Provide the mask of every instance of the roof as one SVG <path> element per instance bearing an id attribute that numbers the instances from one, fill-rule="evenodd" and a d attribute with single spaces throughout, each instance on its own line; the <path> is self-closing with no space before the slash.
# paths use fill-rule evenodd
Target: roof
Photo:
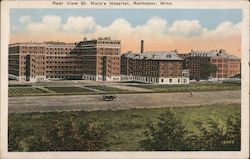
<path id="1" fill-rule="evenodd" d="M 75 43 L 69 43 L 61 42 L 49 41 L 47 42 L 40 43 L 34 42 L 27 42 L 13 43 L 8 45 L 11 46 L 65 46 L 70 45 L 74 46 L 73 45 L 75 46 Z"/>
<path id="2" fill-rule="evenodd" d="M 127 53 L 123 55 L 127 57 L 128 58 L 134 59 L 138 59 L 141 60 L 139 59 L 152 60 L 184 60 L 178 56 L 176 52 L 172 52 L 160 51 L 148 51 L 150 52 L 138 53 Z"/>
<path id="3" fill-rule="evenodd" d="M 131 53 L 126 53 L 122 55 L 128 58 L 133 58 L 139 54 Z"/>
<path id="4" fill-rule="evenodd" d="M 191 57 L 212 57 L 210 58 L 215 57 L 219 57 L 231 59 L 240 59 L 239 57 L 226 53 L 224 49 L 223 51 L 222 49 L 220 50 L 204 51 L 194 51 L 192 50 L 190 54 Z"/>

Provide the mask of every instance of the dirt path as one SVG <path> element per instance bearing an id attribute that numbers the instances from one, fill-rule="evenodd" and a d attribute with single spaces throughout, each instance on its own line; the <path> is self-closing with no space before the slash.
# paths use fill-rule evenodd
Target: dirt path
<path id="1" fill-rule="evenodd" d="M 155 93 L 133 94 L 119 94 L 119 98 L 115 101 L 102 101 L 102 95 L 83 95 L 61 96 L 42 96 L 20 97 L 9 97 L 9 112 L 20 112 L 18 113 L 27 112 L 32 112 L 63 111 L 77 111 L 84 110 L 88 111 L 95 110 L 121 109 L 138 108 L 164 107 L 181 106 L 209 105 L 213 104 L 222 103 L 240 103 L 240 91 L 217 91 L 213 92 L 196 92 L 191 98 L 189 92 L 171 93 Z"/>

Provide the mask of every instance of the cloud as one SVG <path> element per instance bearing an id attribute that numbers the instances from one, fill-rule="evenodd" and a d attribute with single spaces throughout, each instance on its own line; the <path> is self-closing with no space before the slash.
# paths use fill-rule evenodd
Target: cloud
<path id="1" fill-rule="evenodd" d="M 161 50 L 187 48 L 193 49 L 198 48 L 200 49 L 205 48 L 205 49 L 213 47 L 220 49 L 221 48 L 228 49 L 232 48 L 238 51 L 240 48 L 241 23 L 235 24 L 229 21 L 222 22 L 216 27 L 212 29 L 205 28 L 198 20 L 177 20 L 170 24 L 167 20 L 160 17 L 151 17 L 143 24 L 137 25 L 135 26 L 125 19 L 121 18 L 115 20 L 107 26 L 103 26 L 97 23 L 93 17 L 83 17 L 79 16 L 75 17 L 70 17 L 64 22 L 60 16 L 45 15 L 40 22 L 36 22 L 32 21 L 30 16 L 24 16 L 19 19 L 22 25 L 19 31 L 13 31 L 11 37 L 17 41 L 22 41 L 23 39 L 35 41 L 41 41 L 54 40 L 67 41 L 69 42 L 82 40 L 82 38 L 86 36 L 90 39 L 92 38 L 105 37 L 109 36 L 113 39 L 117 39 L 122 40 L 122 48 L 127 48 L 127 50 L 131 50 L 138 49 L 138 41 L 145 40 L 145 44 L 150 42 L 151 48 Z M 30 31 L 30 35 L 26 33 Z M 144 45 L 148 47 L 150 45 Z"/>
<path id="2" fill-rule="evenodd" d="M 23 24 L 29 23 L 31 21 L 31 17 L 29 16 L 23 16 L 19 18 L 20 22 Z"/>
<path id="3" fill-rule="evenodd" d="M 221 23 L 213 30 L 204 29 L 203 28 L 202 37 L 206 38 L 215 39 L 224 39 L 230 37 L 237 37 L 241 36 L 241 23 L 235 24 L 231 23 L 233 22 L 226 21 Z"/>
<path id="4" fill-rule="evenodd" d="M 93 18 L 91 17 L 69 17 L 65 24 L 64 24 L 62 28 L 63 28 L 64 31 L 73 32 L 79 32 L 79 33 L 91 31 L 96 28 L 96 24 Z"/>
<path id="5" fill-rule="evenodd" d="M 57 16 L 47 15 L 45 16 L 44 16 L 41 22 L 32 22 L 28 24 L 26 30 L 35 33 L 33 32 L 37 33 L 41 33 L 54 32 L 60 30 L 61 24 L 61 17 Z"/>
<path id="6" fill-rule="evenodd" d="M 241 29 L 242 23 L 241 22 L 237 24 L 234 26 L 239 29 Z"/>
<path id="7" fill-rule="evenodd" d="M 135 28 L 135 35 L 137 35 L 139 37 L 148 38 L 146 37 L 151 37 L 152 39 L 158 37 L 165 36 L 167 31 L 167 28 L 168 24 L 166 20 L 159 17 L 153 17 L 147 21 L 146 24 L 142 25 L 139 26 Z"/>
<path id="8" fill-rule="evenodd" d="M 223 36 L 224 35 L 228 36 L 233 35 L 239 34 L 240 32 L 241 31 L 239 25 L 241 24 L 236 24 L 236 25 L 228 21 L 221 23 L 215 30 L 214 32 L 219 35 Z"/>
<path id="9" fill-rule="evenodd" d="M 96 37 L 101 36 L 111 36 L 111 37 L 120 39 L 121 37 L 127 39 L 141 38 L 146 39 L 144 38 L 150 37 L 153 39 L 157 37 L 164 36 L 162 35 L 166 34 L 167 28 L 167 21 L 158 17 L 151 17 L 146 23 L 142 25 L 134 26 L 126 20 L 121 18 L 119 19 L 114 20 L 109 26 L 104 27 L 100 25 L 97 25 L 96 28 L 95 33 L 91 33 L 86 35 L 88 36 L 92 36 Z"/>
<path id="10" fill-rule="evenodd" d="M 97 25 L 96 28 L 95 33 L 87 35 L 90 36 L 112 36 L 113 38 L 117 38 L 121 36 L 122 34 L 125 38 L 126 37 L 130 36 L 133 31 L 130 23 L 123 19 L 117 19 L 111 23 L 108 27 L 104 27 L 100 25 Z"/>
<path id="11" fill-rule="evenodd" d="M 201 34 L 202 28 L 202 27 L 198 20 L 190 20 L 192 21 L 186 20 L 177 20 L 177 22 L 176 20 L 170 28 L 169 27 L 169 32 L 172 34 L 182 36 L 188 36 L 186 37 L 192 36 L 196 36 Z"/>
<path id="12" fill-rule="evenodd" d="M 209 38 L 213 37 L 220 38 L 220 37 L 240 35 L 240 29 L 241 23 L 237 24 L 227 21 L 221 23 L 214 29 L 208 29 L 201 25 L 198 20 L 177 20 L 170 24 L 165 19 L 158 17 L 153 17 L 149 19 L 146 23 L 140 25 L 134 26 L 126 20 L 121 18 L 115 20 L 108 26 L 104 26 L 97 24 L 93 17 L 69 17 L 63 24 L 60 16 L 47 15 L 42 18 L 41 22 L 32 22 L 30 16 L 24 16 L 20 18 L 20 22 L 23 24 L 26 31 L 34 33 L 55 33 L 66 34 L 72 33 L 72 36 L 78 34 L 82 34 L 82 33 L 86 36 L 94 37 L 105 36 L 110 36 L 114 38 L 150 38 L 154 39 L 179 38 Z"/>

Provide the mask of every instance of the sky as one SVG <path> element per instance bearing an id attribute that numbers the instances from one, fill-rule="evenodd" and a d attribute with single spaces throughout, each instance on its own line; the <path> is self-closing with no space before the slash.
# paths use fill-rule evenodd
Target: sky
<path id="1" fill-rule="evenodd" d="M 192 50 L 212 50 L 224 48 L 227 52 L 240 57 L 241 41 L 241 33 L 242 11 L 238 9 L 12 9 L 10 16 L 10 43 L 31 41 L 40 42 L 55 40 L 54 41 L 76 42 L 82 40 L 85 36 L 89 39 L 101 37 L 111 37 L 112 39 L 121 40 L 122 46 L 122 53 L 129 51 L 139 52 L 140 48 L 140 41 L 144 39 L 145 51 L 168 51 L 177 49 L 179 52 L 186 53 Z"/>

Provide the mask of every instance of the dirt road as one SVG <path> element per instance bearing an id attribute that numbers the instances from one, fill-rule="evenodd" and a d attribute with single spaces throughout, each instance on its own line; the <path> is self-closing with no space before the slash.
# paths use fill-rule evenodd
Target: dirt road
<path id="1" fill-rule="evenodd" d="M 25 112 L 35 112 L 64 111 L 77 111 L 84 110 L 88 111 L 95 110 L 121 109 L 138 108 L 164 107 L 181 106 L 207 105 L 221 103 L 240 103 L 240 91 L 216 91 L 212 92 L 196 92 L 192 97 L 189 92 L 171 93 L 155 93 L 133 94 L 120 94 L 116 101 L 102 101 L 102 95 L 83 95 L 61 96 L 47 96 L 13 97 L 9 97 L 9 113 L 14 112 L 22 113 Z"/>

